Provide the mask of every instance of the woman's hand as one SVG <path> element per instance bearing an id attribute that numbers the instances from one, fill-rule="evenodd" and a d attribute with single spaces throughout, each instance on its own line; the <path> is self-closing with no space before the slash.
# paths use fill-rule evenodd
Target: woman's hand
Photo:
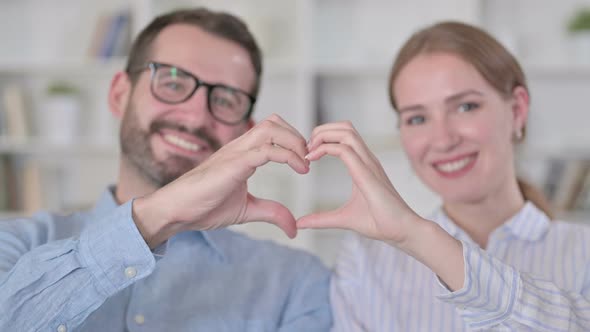
<path id="1" fill-rule="evenodd" d="M 336 210 L 312 214 L 299 219 L 297 223 L 298 228 L 341 228 L 353 230 L 365 236 L 375 239 L 386 241 L 396 246 L 403 245 L 406 241 L 411 231 L 421 219 L 402 199 L 391 183 L 380 163 L 367 146 L 350 122 L 339 122 L 322 125 L 314 129 L 308 145 L 309 153 L 306 158 L 313 162 L 327 155 L 339 158 L 346 166 L 352 178 L 353 185 L 350 199 L 342 206 Z"/>

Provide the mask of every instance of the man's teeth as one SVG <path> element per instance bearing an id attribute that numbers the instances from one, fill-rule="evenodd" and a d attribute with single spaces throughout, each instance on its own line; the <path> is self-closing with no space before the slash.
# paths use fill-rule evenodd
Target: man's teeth
<path id="1" fill-rule="evenodd" d="M 164 135 L 163 138 L 166 141 L 181 148 L 191 151 L 197 151 L 201 149 L 199 145 L 189 142 L 177 136 L 171 135 Z"/>
<path id="2" fill-rule="evenodd" d="M 436 168 L 444 172 L 454 172 L 459 170 L 463 168 L 471 162 L 471 161 L 475 158 L 471 156 L 462 159 L 446 163 L 438 164 L 437 163 Z"/>

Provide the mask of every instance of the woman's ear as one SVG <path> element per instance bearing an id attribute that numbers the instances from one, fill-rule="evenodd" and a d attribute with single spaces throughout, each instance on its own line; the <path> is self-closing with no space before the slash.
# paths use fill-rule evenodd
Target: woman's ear
<path id="1" fill-rule="evenodd" d="M 128 105 L 130 99 L 132 88 L 131 82 L 129 77 L 126 72 L 120 71 L 115 74 L 111 82 L 108 96 L 108 100 L 110 112 L 118 118 L 121 119 Z"/>
<path id="2" fill-rule="evenodd" d="M 522 135 L 526 125 L 528 117 L 530 102 L 530 97 L 527 89 L 521 86 L 518 86 L 514 88 L 512 95 L 513 103 L 512 107 L 513 123 L 513 129 L 516 134 L 520 133 Z"/>

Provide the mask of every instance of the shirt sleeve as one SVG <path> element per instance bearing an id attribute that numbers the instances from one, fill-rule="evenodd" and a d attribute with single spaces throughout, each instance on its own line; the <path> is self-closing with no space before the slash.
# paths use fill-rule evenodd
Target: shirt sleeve
<path id="1" fill-rule="evenodd" d="M 83 230 L 79 237 L 46 243 L 31 250 L 26 243 L 30 240 L 0 226 L 0 251 L 7 253 L 0 256 L 0 331 L 43 331 L 72 330 L 79 325 L 108 298 L 136 281 L 149 275 L 155 267 L 155 259 L 133 222 L 130 201 L 116 209 L 102 220 L 91 223 Z M 17 224 L 10 224 L 16 228 L 20 222 L 30 237 L 32 220 L 19 220 Z"/>
<path id="2" fill-rule="evenodd" d="M 334 320 L 332 331 L 337 332 L 358 331 L 362 331 L 366 330 L 359 315 L 357 306 L 362 288 L 362 282 L 359 270 L 363 263 L 358 253 L 361 252 L 358 236 L 350 235 L 341 247 L 339 256 L 333 271 L 330 288 L 330 296 Z"/>
<path id="3" fill-rule="evenodd" d="M 474 330 L 553 331 L 590 331 L 590 302 L 588 298 L 590 285 L 588 267 L 581 267 L 580 272 L 584 274 L 584 286 L 581 294 L 559 289 L 553 282 L 545 280 L 523 273 L 491 256 L 481 249 L 463 242 L 463 250 L 465 265 L 465 278 L 464 287 L 458 291 L 437 296 L 443 301 L 456 305 L 459 310 L 464 321 Z"/>

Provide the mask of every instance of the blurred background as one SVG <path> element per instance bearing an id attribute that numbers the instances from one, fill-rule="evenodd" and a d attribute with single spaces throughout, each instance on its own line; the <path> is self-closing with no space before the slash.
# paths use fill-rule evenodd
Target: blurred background
<path id="1" fill-rule="evenodd" d="M 550 199 L 560 218 L 577 222 L 590 222 L 590 0 L 290 0 L 212 1 L 148 0 L 0 0 L 0 218 L 29 214 L 40 209 L 67 211 L 91 207 L 106 185 L 115 182 L 118 165 L 118 124 L 108 111 L 107 92 L 112 74 L 123 68 L 130 41 L 155 15 L 176 8 L 202 5 L 235 13 L 244 19 L 258 39 L 265 56 L 262 89 L 254 116 L 258 121 L 276 111 L 307 136 L 318 123 L 350 119 L 379 157 L 400 193 L 420 214 L 427 215 L 439 204 L 438 198 L 422 185 L 412 172 L 400 149 L 395 116 L 387 100 L 387 80 L 390 66 L 399 47 L 416 29 L 440 20 L 452 19 L 476 24 L 490 32 L 514 53 L 524 67 L 531 88 L 532 104 L 526 142 L 518 148 L 518 166 L 522 176 L 542 189 Z M 337 160 L 326 158 L 313 164 L 311 174 L 297 176 L 281 165 L 267 165 L 256 172 L 249 185 L 254 194 L 283 202 L 298 216 L 339 206 L 347 201 L 351 184 L 344 167 Z M 255 237 L 268 239 L 314 252 L 328 264 L 333 263 L 343 231 L 302 231 L 295 240 L 289 240 L 277 229 L 263 222 L 235 227 Z"/>

